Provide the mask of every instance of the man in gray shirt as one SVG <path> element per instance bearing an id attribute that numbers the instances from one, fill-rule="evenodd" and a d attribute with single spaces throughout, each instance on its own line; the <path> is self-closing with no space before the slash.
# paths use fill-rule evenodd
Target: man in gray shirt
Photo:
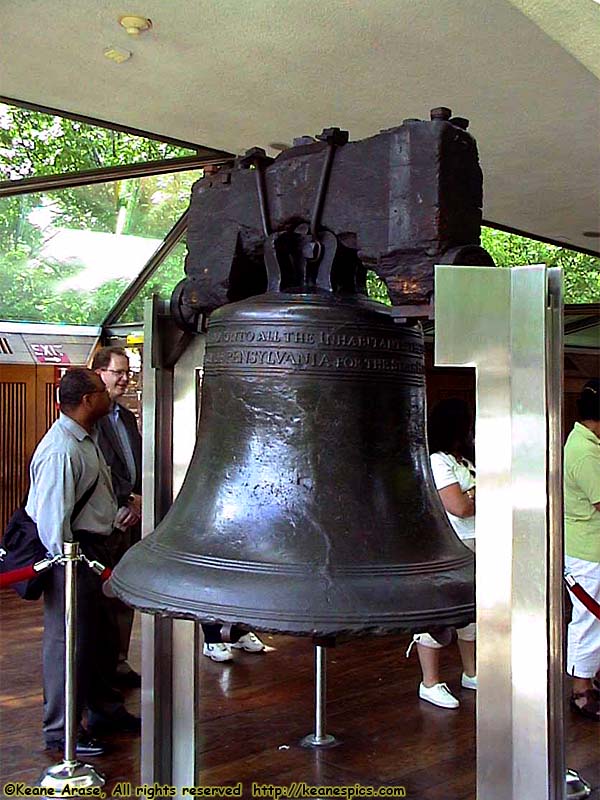
<path id="1" fill-rule="evenodd" d="M 105 538 L 112 532 L 117 505 L 111 484 L 110 473 L 96 442 L 95 423 L 108 412 L 110 401 L 105 386 L 97 374 L 88 369 L 72 369 L 62 377 L 59 388 L 60 416 L 40 442 L 33 456 L 30 469 L 30 490 L 25 510 L 36 523 L 41 541 L 52 555 L 63 553 L 63 541 L 77 539 L 85 556 L 111 566 Z M 124 718 L 131 728 L 137 719 L 126 712 L 120 699 L 105 681 L 104 654 L 116 652 L 114 645 L 108 646 L 107 639 L 115 636 L 99 576 L 84 564 L 79 565 L 77 581 L 77 715 L 80 722 L 85 706 L 90 713 L 108 713 Z M 51 570 L 44 598 L 43 678 L 44 694 L 43 731 L 47 750 L 61 751 L 64 741 L 64 654 L 64 565 L 58 564 Z M 75 752 L 82 756 L 102 755 L 103 748 L 81 728 Z M 93 492 L 76 518 L 71 520 L 75 503 L 94 485 Z"/>

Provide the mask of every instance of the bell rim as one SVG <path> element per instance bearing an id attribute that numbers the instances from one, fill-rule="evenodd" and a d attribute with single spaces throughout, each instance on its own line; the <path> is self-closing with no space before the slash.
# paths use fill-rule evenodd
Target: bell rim
<path id="1" fill-rule="evenodd" d="M 316 636 L 320 635 L 351 636 L 422 631 L 434 625 L 460 627 L 475 620 L 475 604 L 470 602 L 442 608 L 420 609 L 410 612 L 386 611 L 377 610 L 366 616 L 363 609 L 353 614 L 344 612 L 319 615 L 313 612 L 304 614 L 292 609 L 281 610 L 259 609 L 255 607 L 243 608 L 236 604 L 220 606 L 213 602 L 192 601 L 187 597 L 185 608 L 175 602 L 173 595 L 149 590 L 146 585 L 143 596 L 124 584 L 116 583 L 112 587 L 116 596 L 143 613 L 175 619 L 185 619 L 207 624 L 233 624 L 240 627 L 279 635 Z"/>
<path id="2" fill-rule="evenodd" d="M 384 577 L 385 593 L 373 592 L 373 578 L 381 584 L 382 577 L 367 573 L 332 577 L 312 571 L 292 580 L 290 575 L 217 570 L 173 561 L 163 562 L 159 570 L 163 583 L 156 580 L 158 560 L 155 552 L 146 547 L 141 561 L 129 558 L 132 551 L 145 545 L 143 540 L 124 556 L 111 578 L 111 587 L 117 597 L 144 612 L 167 617 L 233 624 L 268 632 L 303 636 L 316 635 L 356 635 L 377 630 L 384 632 L 426 630 L 433 625 L 464 626 L 474 618 L 474 558 L 468 550 L 463 568 L 416 574 L 402 578 L 388 575 Z M 417 603 L 425 580 L 428 586 L 428 601 L 425 608 Z M 168 575 L 177 575 L 177 580 L 164 580 Z M 447 593 L 447 586 L 452 585 L 451 597 Z M 257 577 L 261 587 L 257 592 Z"/>

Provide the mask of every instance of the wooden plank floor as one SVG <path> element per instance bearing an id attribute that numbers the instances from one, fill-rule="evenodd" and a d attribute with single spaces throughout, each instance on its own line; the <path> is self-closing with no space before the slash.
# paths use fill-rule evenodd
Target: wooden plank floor
<path id="1" fill-rule="evenodd" d="M 236 652 L 232 664 L 217 664 L 205 658 L 200 659 L 200 709 L 198 722 L 201 773 L 199 784 L 244 783 L 246 797 L 253 782 L 289 785 L 293 780 L 322 785 L 405 785 L 407 797 L 416 800 L 473 800 L 475 796 L 475 693 L 459 689 L 460 669 L 454 648 L 448 648 L 443 656 L 448 683 L 461 699 L 460 710 L 442 710 L 418 700 L 416 694 L 419 678 L 416 654 L 406 660 L 407 635 L 348 642 L 330 651 L 328 662 L 328 731 L 340 738 L 339 746 L 321 751 L 302 748 L 298 741 L 313 730 L 313 649 L 310 641 L 287 637 L 264 637 L 276 650 L 260 656 Z M 0 789 L 8 781 L 23 781 L 33 786 L 41 771 L 51 763 L 41 748 L 41 660 L 42 604 L 22 602 L 11 590 L 0 591 L 0 634 L 2 644 L 0 666 Z M 566 712 L 567 764 L 580 771 L 595 788 L 592 798 L 600 800 L 600 731 L 597 724 Z M 139 783 L 139 738 L 123 734 L 112 738 L 110 752 L 92 761 L 107 777 L 108 797 L 117 780 Z M 132 647 L 132 663 L 139 668 L 139 628 L 137 624 Z M 139 690 L 129 691 L 128 709 L 139 713 Z"/>

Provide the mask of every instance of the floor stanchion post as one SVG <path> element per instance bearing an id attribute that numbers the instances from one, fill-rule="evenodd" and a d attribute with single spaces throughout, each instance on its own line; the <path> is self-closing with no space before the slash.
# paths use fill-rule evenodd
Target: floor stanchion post
<path id="1" fill-rule="evenodd" d="M 73 790 L 92 787 L 105 785 L 105 777 L 91 765 L 79 762 L 76 758 L 77 729 L 78 725 L 76 708 L 77 694 L 76 662 L 77 658 L 77 572 L 80 556 L 78 543 L 64 541 L 65 603 L 65 725 L 64 760 L 49 767 L 42 773 L 39 783 L 41 787 L 54 789 L 52 796 L 73 796 Z"/>

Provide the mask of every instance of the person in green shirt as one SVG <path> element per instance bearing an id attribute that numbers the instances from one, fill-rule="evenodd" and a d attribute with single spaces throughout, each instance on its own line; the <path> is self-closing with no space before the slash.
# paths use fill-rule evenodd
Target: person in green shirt
<path id="1" fill-rule="evenodd" d="M 565 568 L 595 600 L 600 601 L 600 379 L 592 379 L 585 385 L 577 402 L 580 422 L 576 422 L 565 444 L 564 461 Z M 600 670 L 600 620 L 573 595 L 572 617 L 568 627 L 567 656 L 567 672 L 573 677 L 571 707 L 576 712 L 596 721 L 600 721 L 600 686 L 597 681 Z"/>

